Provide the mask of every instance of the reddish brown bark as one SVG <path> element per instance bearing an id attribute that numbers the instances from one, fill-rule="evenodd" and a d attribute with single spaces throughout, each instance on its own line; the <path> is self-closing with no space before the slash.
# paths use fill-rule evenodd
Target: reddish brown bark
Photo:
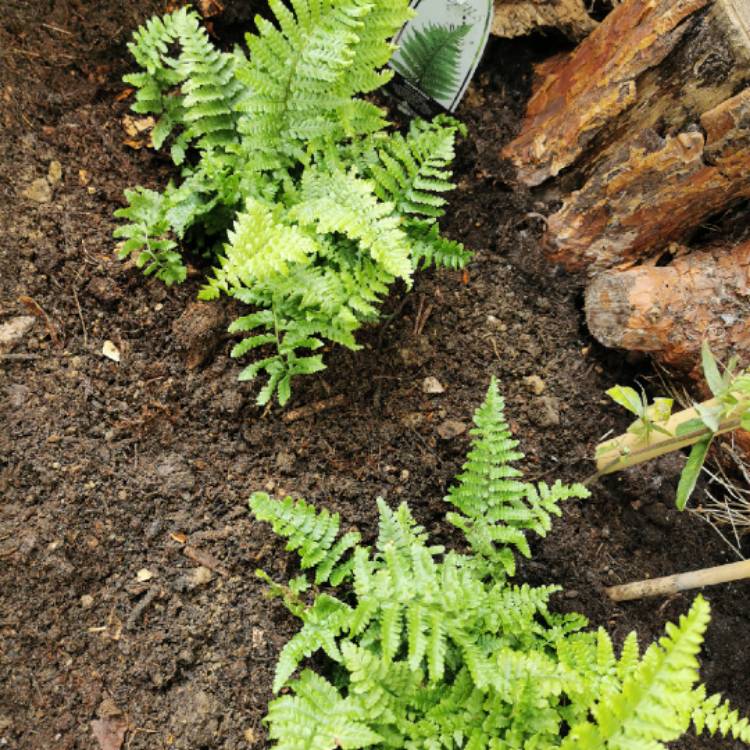
<path id="1" fill-rule="evenodd" d="M 650 130 L 613 153 L 594 173 L 582 187 L 565 198 L 561 209 L 549 218 L 546 242 L 551 258 L 569 269 L 589 268 L 593 270 L 631 264 L 650 254 L 657 253 L 671 241 L 684 239 L 709 216 L 741 197 L 750 196 L 750 92 L 750 87 L 700 117 L 701 128 L 662 138 Z"/>

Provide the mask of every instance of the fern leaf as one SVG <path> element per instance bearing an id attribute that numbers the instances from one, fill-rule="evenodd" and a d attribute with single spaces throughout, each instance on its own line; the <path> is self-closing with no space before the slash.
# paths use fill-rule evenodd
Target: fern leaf
<path id="1" fill-rule="evenodd" d="M 453 27 L 429 24 L 420 29 L 412 28 L 402 43 L 399 56 L 394 59 L 394 67 L 407 80 L 426 94 L 437 100 L 452 98 L 459 83 L 461 46 L 463 40 L 471 29 L 471 25 L 465 24 Z"/>
<path id="2" fill-rule="evenodd" d="M 303 628 L 289 640 L 281 651 L 276 669 L 272 691 L 278 692 L 287 682 L 302 660 L 321 649 L 333 660 L 340 661 L 341 655 L 336 639 L 348 626 L 351 610 L 347 605 L 335 598 L 322 593 L 315 600 L 314 604 L 302 614 Z"/>
<path id="3" fill-rule="evenodd" d="M 266 493 L 256 492 L 251 497 L 249 503 L 252 512 L 258 520 L 269 522 L 275 533 L 287 539 L 287 550 L 297 552 L 303 570 L 312 568 L 316 569 L 316 583 L 321 584 L 327 581 L 337 565 L 341 563 L 347 552 L 359 543 L 360 535 L 356 532 L 349 532 L 336 541 L 339 532 L 340 518 L 338 513 L 331 514 L 325 509 L 318 511 L 311 505 L 302 500 L 295 501 L 290 496 L 281 501 L 270 498 Z"/>
<path id="4" fill-rule="evenodd" d="M 381 737 L 360 720 L 359 712 L 351 702 L 343 698 L 333 685 L 312 671 L 305 670 L 293 686 L 295 695 L 284 695 L 271 702 L 268 711 L 269 734 L 279 750 L 335 750 L 339 748 L 350 750 L 371 746 L 381 742 Z"/>
<path id="5" fill-rule="evenodd" d="M 694 708 L 692 688 L 697 680 L 698 663 L 696 659 L 709 618 L 709 605 L 700 595 L 694 602 L 688 614 L 681 617 L 678 626 L 667 624 L 667 635 L 648 648 L 638 666 L 623 683 L 621 690 L 602 697 L 592 710 L 595 723 L 573 727 L 562 748 L 608 747 L 612 750 L 627 750 L 634 747 L 659 747 L 660 743 L 669 742 L 681 736 L 688 727 Z"/>

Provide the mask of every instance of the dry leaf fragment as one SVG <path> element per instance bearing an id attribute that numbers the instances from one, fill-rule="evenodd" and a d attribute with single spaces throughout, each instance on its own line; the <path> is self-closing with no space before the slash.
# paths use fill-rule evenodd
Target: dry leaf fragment
<path id="1" fill-rule="evenodd" d="M 111 340 L 106 340 L 103 345 L 102 350 L 102 355 L 115 362 L 120 362 L 121 358 L 120 351 Z"/>

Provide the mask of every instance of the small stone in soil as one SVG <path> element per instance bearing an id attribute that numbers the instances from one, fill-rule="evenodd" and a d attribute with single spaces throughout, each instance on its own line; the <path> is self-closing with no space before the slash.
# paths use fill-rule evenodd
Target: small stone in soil
<path id="1" fill-rule="evenodd" d="M 53 159 L 49 166 L 47 179 L 51 186 L 61 181 L 62 177 L 62 167 L 59 161 Z"/>
<path id="2" fill-rule="evenodd" d="M 558 426 L 560 423 L 560 409 L 558 399 L 550 396 L 542 396 L 531 401 L 529 409 L 529 417 L 534 424 L 543 428 Z"/>
<path id="3" fill-rule="evenodd" d="M 31 316 L 19 316 L 11 319 L 0 325 L 0 354 L 6 353 L 10 351 L 29 333 L 35 322 L 35 318 Z"/>
<path id="4" fill-rule="evenodd" d="M 445 389 L 438 379 L 433 376 L 428 376 L 423 380 L 422 387 L 423 392 L 427 394 L 440 394 L 444 393 Z"/>
<path id="5" fill-rule="evenodd" d="M 86 595 L 81 596 L 80 601 L 81 606 L 85 609 L 92 607 L 94 603 L 94 597 L 90 595 L 86 594 Z"/>
<path id="6" fill-rule="evenodd" d="M 213 577 L 211 570 L 203 566 L 199 566 L 192 571 L 190 578 L 190 583 L 194 586 L 204 585 L 210 582 Z"/>
<path id="7" fill-rule="evenodd" d="M 546 385 L 542 378 L 537 375 L 532 375 L 523 378 L 524 385 L 537 396 L 541 395 L 546 390 Z"/>
<path id="8" fill-rule="evenodd" d="M 52 197 L 52 190 L 46 178 L 37 178 L 21 193 L 23 197 L 38 203 L 47 203 L 51 201 Z"/>
<path id="9" fill-rule="evenodd" d="M 438 435 L 444 440 L 448 440 L 456 437 L 466 432 L 467 427 L 466 423 L 456 420 L 449 419 L 441 423 L 437 428 Z"/>

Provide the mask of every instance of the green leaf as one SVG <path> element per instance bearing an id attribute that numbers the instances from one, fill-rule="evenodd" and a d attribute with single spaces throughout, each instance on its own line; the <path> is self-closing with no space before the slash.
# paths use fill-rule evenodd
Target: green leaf
<path id="1" fill-rule="evenodd" d="M 692 418 L 679 424 L 676 429 L 675 433 L 677 437 L 705 429 L 705 425 L 702 419 L 698 418 Z"/>
<path id="2" fill-rule="evenodd" d="M 639 417 L 643 416 L 643 408 L 640 396 L 633 388 L 616 385 L 605 392 L 616 403 L 629 411 Z"/>
<path id="3" fill-rule="evenodd" d="M 721 406 L 708 407 L 703 404 L 695 404 L 695 409 L 704 425 L 713 433 L 719 431 L 720 427 L 720 422 L 723 411 Z"/>
<path id="4" fill-rule="evenodd" d="M 741 421 L 741 425 L 742 429 L 750 431 L 750 411 L 746 411 L 746 412 L 742 414 Z"/>
<path id="5" fill-rule="evenodd" d="M 713 438 L 709 437 L 695 444 L 692 448 L 687 462 L 682 472 L 678 485 L 676 497 L 676 507 L 682 511 L 685 507 L 695 487 Z"/>
<path id="6" fill-rule="evenodd" d="M 715 397 L 721 396 L 725 389 L 725 383 L 719 371 L 717 363 L 709 346 L 708 342 L 704 340 L 701 350 L 702 363 L 703 373 L 709 388 Z"/>

